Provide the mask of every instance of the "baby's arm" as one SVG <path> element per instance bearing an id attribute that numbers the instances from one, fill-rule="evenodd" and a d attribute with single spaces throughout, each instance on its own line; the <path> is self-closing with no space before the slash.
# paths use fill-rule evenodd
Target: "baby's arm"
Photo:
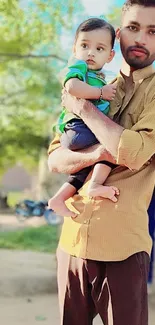
<path id="1" fill-rule="evenodd" d="M 73 96 L 78 97 L 76 98 L 89 99 L 99 99 L 101 95 L 101 89 L 103 88 L 99 88 L 89 85 L 86 83 L 82 81 L 77 78 L 71 78 L 65 83 L 65 87 L 67 91 L 68 92 Z"/>
<path id="2" fill-rule="evenodd" d="M 106 100 L 110 100 L 114 99 L 116 91 L 116 84 L 112 84 L 106 85 L 101 88 L 89 85 L 86 83 L 82 81 L 77 78 L 71 78 L 66 82 L 65 87 L 67 91 L 68 92 L 73 96 L 77 97 L 75 98 L 90 99 L 99 99 L 101 98 Z"/>

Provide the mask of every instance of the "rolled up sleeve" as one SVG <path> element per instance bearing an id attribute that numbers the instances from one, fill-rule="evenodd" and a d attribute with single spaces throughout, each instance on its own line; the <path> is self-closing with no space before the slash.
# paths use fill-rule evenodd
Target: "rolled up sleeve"
<path id="1" fill-rule="evenodd" d="M 51 142 L 48 149 L 48 153 L 49 155 L 56 149 L 60 147 L 60 137 L 57 133 L 56 135 L 52 141 Z"/>
<path id="2" fill-rule="evenodd" d="M 155 153 L 155 98 L 153 101 L 146 106 L 143 111 L 140 115 L 137 123 L 130 129 L 132 130 L 125 129 L 122 134 L 119 142 L 117 158 L 117 164 L 126 166 L 132 170 L 139 170 Z"/>

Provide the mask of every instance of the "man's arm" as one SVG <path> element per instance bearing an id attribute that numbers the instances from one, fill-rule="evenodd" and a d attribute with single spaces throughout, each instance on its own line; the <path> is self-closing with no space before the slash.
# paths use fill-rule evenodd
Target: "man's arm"
<path id="1" fill-rule="evenodd" d="M 111 161 L 109 162 L 115 163 L 115 162 L 110 154 L 106 151 L 104 147 L 99 144 L 80 151 L 71 151 L 71 150 L 60 147 L 59 139 L 60 138 L 56 137 L 51 144 L 49 148 L 49 155 L 48 162 L 49 170 L 53 172 L 56 172 L 68 174 L 74 173 L 84 168 L 92 165 L 99 161 L 104 160 Z"/>
<path id="2" fill-rule="evenodd" d="M 91 130 L 99 141 L 111 155 L 116 162 L 120 165 L 124 165 L 133 170 L 137 170 L 141 168 L 152 156 L 155 152 L 155 97 L 150 102 L 145 104 L 143 112 L 140 114 L 138 122 L 133 126 L 131 130 L 125 129 L 114 122 L 106 116 L 99 111 L 93 104 L 88 101 L 84 100 L 78 100 L 66 93 L 64 93 L 63 98 L 63 103 L 67 106 L 69 110 L 73 109 L 75 114 L 79 116 Z"/>
<path id="3" fill-rule="evenodd" d="M 118 147 L 121 135 L 124 129 L 124 128 L 114 122 L 109 118 L 101 112 L 90 102 L 83 99 L 75 99 L 77 98 L 71 96 L 66 92 L 64 92 L 63 97 L 63 105 L 64 105 L 69 109 L 67 110 L 73 111 L 73 113 L 79 116 L 95 135 L 96 137 L 99 141 L 105 148 L 110 154 L 116 162 L 117 157 Z"/>

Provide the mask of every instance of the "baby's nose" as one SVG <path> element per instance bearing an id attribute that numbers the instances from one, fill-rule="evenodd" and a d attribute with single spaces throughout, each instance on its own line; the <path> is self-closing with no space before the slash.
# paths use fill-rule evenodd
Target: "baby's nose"
<path id="1" fill-rule="evenodd" d="M 94 56 L 95 55 L 93 50 L 90 49 L 88 55 L 90 56 Z"/>

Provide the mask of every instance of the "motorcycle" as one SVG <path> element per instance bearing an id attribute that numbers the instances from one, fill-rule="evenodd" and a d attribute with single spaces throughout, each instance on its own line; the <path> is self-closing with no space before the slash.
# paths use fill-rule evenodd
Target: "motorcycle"
<path id="1" fill-rule="evenodd" d="M 56 214 L 52 209 L 48 209 L 48 201 L 35 201 L 27 199 L 23 200 L 16 204 L 15 209 L 15 213 L 19 222 L 24 221 L 29 218 L 37 216 L 38 217 L 44 217 L 48 225 L 56 225 L 61 223 L 62 221 L 61 217 Z"/>

